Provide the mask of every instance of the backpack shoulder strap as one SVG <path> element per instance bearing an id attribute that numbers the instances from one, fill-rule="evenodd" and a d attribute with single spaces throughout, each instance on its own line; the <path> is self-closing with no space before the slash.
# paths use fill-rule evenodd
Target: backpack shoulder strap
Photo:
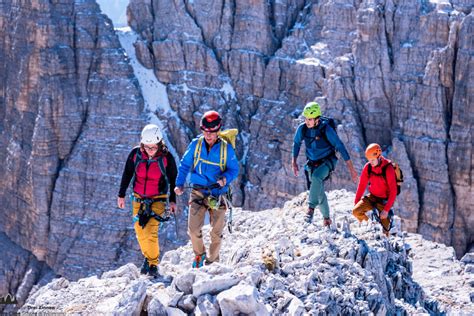
<path id="1" fill-rule="evenodd" d="M 201 136 L 198 141 L 194 152 L 194 156 L 193 169 L 197 169 L 196 168 L 199 162 L 200 161 L 207 164 L 218 165 L 223 173 L 226 169 L 227 157 L 227 152 L 228 142 L 224 139 L 220 137 L 219 136 L 220 144 L 220 152 L 219 163 L 215 163 L 207 160 L 201 159 L 202 146 L 204 137 L 202 136 Z"/>
<path id="2" fill-rule="evenodd" d="M 220 137 L 219 137 L 221 141 L 220 148 L 220 160 L 219 165 L 222 172 L 224 172 L 226 168 L 227 158 L 227 150 L 228 144 L 226 140 Z"/>
<path id="3" fill-rule="evenodd" d="M 164 177 L 166 185 L 165 188 L 166 193 L 167 191 L 167 195 L 169 195 L 169 181 L 166 173 L 166 169 L 164 165 L 163 158 L 164 157 L 160 156 L 157 159 L 158 165 L 160 169 L 161 173 Z"/>
<path id="4" fill-rule="evenodd" d="M 386 177 L 386 172 L 387 168 L 391 165 L 393 168 L 395 172 L 395 166 L 393 162 L 389 160 L 389 164 L 388 162 L 383 168 L 382 166 L 382 174 L 385 179 Z"/>
<path id="5" fill-rule="evenodd" d="M 199 161 L 201 154 L 203 140 L 203 136 L 200 136 L 198 140 L 195 148 L 194 155 L 193 166 L 193 168 L 194 170 L 199 162 Z"/>
<path id="6" fill-rule="evenodd" d="M 142 153 L 140 149 L 141 148 L 138 148 L 134 158 L 135 173 L 136 171 L 136 169 L 139 163 L 143 161 Z"/>
<path id="7" fill-rule="evenodd" d="M 330 146 L 334 147 L 330 141 L 329 140 L 326 133 L 327 133 L 327 127 L 331 125 L 330 122 L 330 118 L 325 117 L 321 117 L 322 122 L 321 123 L 323 124 L 323 128 L 321 130 L 322 133 L 321 134 L 324 139 Z"/>
<path id="8" fill-rule="evenodd" d="M 306 133 L 308 129 L 308 128 L 305 123 L 304 125 L 303 123 L 302 128 L 302 133 L 304 138 Z"/>
<path id="9" fill-rule="evenodd" d="M 309 128 L 305 125 L 307 124 L 303 124 L 302 131 L 303 140 L 305 139 L 309 139 L 309 144 L 307 145 L 311 145 L 315 140 L 315 138 L 313 137 L 308 137 L 307 134 L 308 130 L 309 132 Z"/>
<path id="10" fill-rule="evenodd" d="M 136 152 L 133 159 L 134 159 L 134 169 L 133 176 L 130 183 L 131 184 L 132 192 L 135 185 L 136 175 L 137 168 L 140 162 L 143 161 L 142 154 L 140 149 L 139 146 L 136 150 Z"/>

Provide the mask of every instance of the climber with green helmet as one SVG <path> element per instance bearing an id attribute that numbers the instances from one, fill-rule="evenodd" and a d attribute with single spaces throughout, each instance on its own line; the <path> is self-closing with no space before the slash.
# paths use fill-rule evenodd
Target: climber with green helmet
<path id="1" fill-rule="evenodd" d="M 305 122 L 299 125 L 295 133 L 292 154 L 292 168 L 295 176 L 298 176 L 299 170 L 297 160 L 302 142 L 305 142 L 307 162 L 305 166 L 310 183 L 309 190 L 309 206 L 305 218 L 306 222 L 311 223 L 313 218 L 315 208 L 318 206 L 323 217 L 323 226 L 327 227 L 331 225 L 331 220 L 329 216 L 329 207 L 326 195 L 324 189 L 324 181 L 327 180 L 337 164 L 337 158 L 335 152 L 338 151 L 346 162 L 348 168 L 354 183 L 358 183 L 358 177 L 346 148 L 338 136 L 335 130 L 333 120 L 322 116 L 321 108 L 317 102 L 310 102 L 304 107 L 303 114 Z"/>

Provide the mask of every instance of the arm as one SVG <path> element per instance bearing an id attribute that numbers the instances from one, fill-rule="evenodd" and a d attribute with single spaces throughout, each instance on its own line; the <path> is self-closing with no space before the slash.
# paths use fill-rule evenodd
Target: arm
<path id="1" fill-rule="evenodd" d="M 299 126 L 298 127 L 295 133 L 294 138 L 293 146 L 292 151 L 292 156 L 295 161 L 297 157 L 298 157 L 301 146 L 302 141 L 303 137 L 303 131 L 302 133 L 304 123 Z"/>
<path id="2" fill-rule="evenodd" d="M 177 173 L 177 168 L 175 160 L 173 156 L 169 151 L 167 154 L 167 163 L 166 172 L 169 182 L 169 186 L 170 194 L 169 198 L 170 202 L 176 202 L 176 195 L 174 191 L 176 181 Z"/>
<path id="3" fill-rule="evenodd" d="M 343 158 L 346 162 L 351 159 L 344 145 L 332 127 L 328 124 L 326 124 L 325 131 L 327 139 L 334 148 L 342 155 Z"/>
<path id="4" fill-rule="evenodd" d="M 347 160 L 346 163 L 347 166 L 349 170 L 352 180 L 356 185 L 358 181 L 358 176 L 356 171 L 351 160 Z"/>
<path id="5" fill-rule="evenodd" d="M 299 169 L 297 163 L 297 159 L 300 150 L 303 137 L 303 124 L 298 127 L 294 136 L 294 139 L 292 153 L 292 168 L 295 176 L 298 176 L 298 173 Z"/>
<path id="6" fill-rule="evenodd" d="M 388 186 L 389 190 L 389 194 L 387 202 L 384 208 L 384 211 L 389 212 L 395 201 L 397 194 L 396 176 L 395 173 L 394 169 L 392 165 L 390 165 L 386 167 L 386 179 Z"/>
<path id="7" fill-rule="evenodd" d="M 194 150 L 197 142 L 197 138 L 191 142 L 183 156 L 180 162 L 180 164 L 178 170 L 178 174 L 176 180 L 176 184 L 175 182 L 176 187 L 183 187 L 185 183 L 186 179 L 187 176 L 193 166 L 194 160 Z"/>
<path id="8" fill-rule="evenodd" d="M 355 198 L 354 203 L 354 205 L 358 203 L 361 199 L 366 189 L 368 182 L 369 177 L 368 174 L 368 164 L 366 164 L 363 169 L 361 175 L 357 189 Z"/>
<path id="9" fill-rule="evenodd" d="M 232 146 L 228 142 L 227 147 L 227 158 L 226 169 L 222 176 L 224 176 L 226 180 L 225 179 L 226 184 L 228 184 L 238 177 L 239 169 L 239 163 L 236 156 L 235 152 Z M 221 145 L 223 144 L 221 141 Z"/>
<path id="10" fill-rule="evenodd" d="M 119 198 L 124 198 L 126 193 L 127 187 L 128 187 L 133 176 L 135 171 L 134 168 L 134 163 L 133 159 L 137 150 L 140 150 L 138 149 L 133 149 L 129 154 L 126 162 L 122 176 L 120 187 L 118 195 Z"/>
<path id="11" fill-rule="evenodd" d="M 344 145 L 332 127 L 328 124 L 326 126 L 326 136 L 331 145 L 336 148 L 337 151 L 341 153 L 342 156 L 345 161 L 353 182 L 356 183 L 358 182 L 358 176 L 348 153 Z"/>

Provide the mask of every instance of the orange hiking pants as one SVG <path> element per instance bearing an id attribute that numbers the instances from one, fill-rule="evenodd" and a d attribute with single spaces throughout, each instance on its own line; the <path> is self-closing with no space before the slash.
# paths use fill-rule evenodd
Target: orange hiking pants
<path id="1" fill-rule="evenodd" d="M 369 195 L 363 197 L 355 206 L 353 210 L 353 214 L 360 222 L 368 219 L 366 212 L 373 210 L 375 208 L 380 212 L 384 209 L 385 203 L 384 205 L 383 200 L 371 194 L 367 194 Z M 380 218 L 381 223 L 387 232 L 390 227 L 390 218 L 382 219 Z"/>
<path id="2" fill-rule="evenodd" d="M 188 229 L 188 234 L 191 240 L 195 255 L 201 255 L 207 252 L 203 242 L 202 229 L 205 219 L 205 215 L 209 210 L 211 231 L 210 232 L 211 241 L 207 255 L 208 261 L 212 262 L 219 261 L 219 255 L 225 222 L 225 216 L 226 208 L 224 203 L 222 202 L 220 206 L 217 210 L 210 210 L 209 207 L 208 201 L 200 191 L 193 189 L 190 195 L 189 206 Z"/>
<path id="3" fill-rule="evenodd" d="M 136 235 L 141 251 L 143 255 L 147 260 L 150 265 L 158 265 L 159 260 L 158 259 L 160 254 L 159 247 L 159 241 L 158 237 L 159 223 L 155 218 L 150 218 L 150 219 L 143 229 L 140 225 L 138 221 L 134 224 Z M 151 206 L 152 211 L 156 214 L 160 215 L 164 212 L 165 208 L 165 203 L 160 201 L 155 201 Z M 140 208 L 140 203 L 133 201 L 133 216 L 137 215 Z M 158 196 L 154 196 L 151 198 L 166 198 L 166 195 L 160 195 Z M 140 198 L 140 196 L 134 194 L 136 198 Z"/>

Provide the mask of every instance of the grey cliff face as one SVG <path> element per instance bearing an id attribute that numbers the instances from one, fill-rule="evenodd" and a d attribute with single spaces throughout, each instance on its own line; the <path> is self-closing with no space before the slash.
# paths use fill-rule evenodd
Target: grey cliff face
<path id="1" fill-rule="evenodd" d="M 435 3 L 403 0 L 356 1 L 308 0 L 258 1 L 242 0 L 131 0 L 127 10 L 129 25 L 141 36 L 135 45 L 138 58 L 166 87 L 170 105 L 176 116 L 154 113 L 164 122 L 169 139 L 180 156 L 197 132 L 200 116 L 207 110 L 218 109 L 224 117 L 225 127 L 237 127 L 241 131 L 237 150 L 241 163 L 241 173 L 235 187 L 235 202 L 247 209 L 262 209 L 277 206 L 305 190 L 304 178 L 291 176 L 290 164 L 293 135 L 304 104 L 316 98 L 325 113 L 341 122 L 338 131 L 359 172 L 365 160 L 363 150 L 368 143 L 377 142 L 387 148 L 388 157 L 398 162 L 405 173 L 403 192 L 397 199 L 395 210 L 403 219 L 403 228 L 455 247 L 459 257 L 474 243 L 474 216 L 473 167 L 474 77 L 472 73 L 474 50 L 472 0 Z M 44 262 L 56 272 L 71 279 L 102 272 L 137 259 L 140 255 L 127 210 L 118 212 L 115 201 L 124 161 L 146 119 L 142 113 L 144 102 L 137 81 L 111 24 L 92 0 L 54 2 L 6 0 L 0 3 L 0 159 L 0 201 L 2 205 L 0 230 L 6 234 L 9 244 L 16 244 L 23 266 L 33 265 L 40 271 Z M 345 165 L 341 159 L 326 188 L 354 188 Z M 302 151 L 298 163 L 306 162 Z M 33 278 L 37 280 L 44 274 L 37 272 Z M 173 243 L 163 237 L 160 242 Z"/>
<path id="2" fill-rule="evenodd" d="M 181 121 L 168 120 L 169 136 L 181 155 L 184 151 L 183 133 L 188 140 L 195 136 L 198 116 L 210 108 L 221 109 L 227 126 L 237 126 L 242 131 L 239 152 L 243 168 L 239 183 L 238 199 L 246 208 L 261 209 L 278 205 L 304 189 L 304 179 L 291 177 L 290 165 L 292 138 L 296 125 L 295 121 L 305 103 L 316 98 L 322 105 L 324 114 L 334 117 L 342 123 L 338 131 L 359 171 L 364 162 L 363 150 L 368 143 L 377 142 L 388 148 L 388 156 L 401 164 L 406 176 L 402 194 L 398 198 L 396 210 L 404 220 L 404 229 L 417 231 L 434 240 L 454 245 L 459 255 L 464 253 L 473 239 L 471 211 L 473 207 L 472 164 L 473 77 L 469 75 L 473 60 L 472 30 L 473 26 L 472 3 L 461 1 L 435 3 L 412 1 L 280 1 L 276 2 L 246 1 L 146 1 L 132 0 L 128 8 L 129 24 L 142 36 L 137 45 L 137 56 L 147 68 L 153 66 L 159 80 L 167 84 L 170 103 Z M 355 190 L 342 160 L 329 183 L 329 188 L 344 187 Z M 236 97 L 229 98 L 219 89 L 228 83 L 232 84 Z"/>
<path id="3" fill-rule="evenodd" d="M 3 1 L 0 5 L 0 71 L 2 75 L 0 81 L 0 132 L 1 160 L 0 199 L 2 206 L 1 230 L 6 233 L 13 243 L 31 252 L 38 260 L 43 261 L 57 273 L 74 279 L 95 271 L 101 271 L 136 258 L 138 252 L 127 211 L 118 212 L 115 206 L 118 187 L 124 162 L 130 149 L 138 140 L 137 135 L 143 123 L 142 112 L 143 100 L 132 71 L 109 20 L 101 14 L 95 1 L 70 1 L 58 2 L 40 1 L 29 2 Z"/>

